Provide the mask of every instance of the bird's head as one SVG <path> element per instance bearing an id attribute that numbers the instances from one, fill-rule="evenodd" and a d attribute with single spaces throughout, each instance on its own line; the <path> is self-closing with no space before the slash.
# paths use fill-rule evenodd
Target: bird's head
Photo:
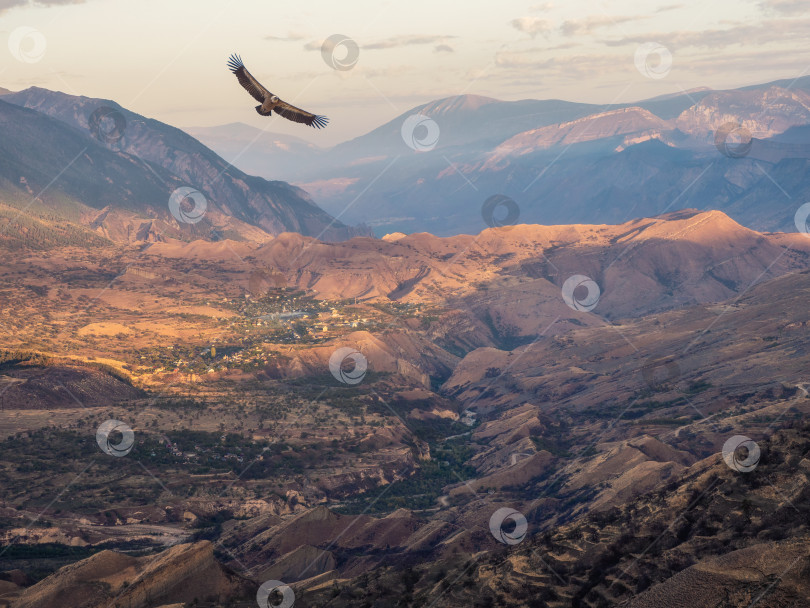
<path id="1" fill-rule="evenodd" d="M 273 103 L 278 103 L 279 101 L 279 97 L 275 95 L 273 95 L 270 97 L 270 101 Z"/>

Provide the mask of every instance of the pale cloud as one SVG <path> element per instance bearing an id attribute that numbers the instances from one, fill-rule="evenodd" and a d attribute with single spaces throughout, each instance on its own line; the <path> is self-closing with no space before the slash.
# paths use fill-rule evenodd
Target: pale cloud
<path id="1" fill-rule="evenodd" d="M 688 68 L 706 78 L 713 78 L 731 73 L 745 75 L 741 82 L 745 84 L 752 84 L 775 80 L 786 79 L 782 77 L 775 77 L 774 74 L 783 74 L 792 72 L 797 79 L 807 71 L 807 61 L 799 56 L 786 55 L 784 51 L 780 49 L 765 51 L 761 49 L 757 50 L 748 50 L 742 49 L 736 53 L 726 53 L 722 55 L 705 55 L 699 54 L 689 58 Z M 764 75 L 753 76 L 752 73 L 759 73 Z"/>
<path id="2" fill-rule="evenodd" d="M 614 26 L 624 23 L 645 19 L 645 16 L 613 16 L 603 15 L 601 16 L 590 16 L 583 19 L 565 21 L 560 28 L 561 32 L 564 36 L 587 35 L 592 33 L 597 29 Z"/>
<path id="3" fill-rule="evenodd" d="M 642 35 L 624 37 L 616 40 L 605 40 L 604 44 L 612 47 L 655 41 L 667 47 L 672 51 L 685 48 L 697 48 L 720 49 L 736 45 L 747 46 L 782 42 L 793 39 L 805 40 L 810 33 L 810 19 L 779 19 L 763 21 L 755 24 L 741 24 L 724 29 L 709 29 L 701 31 L 679 31 L 646 33 Z"/>
<path id="4" fill-rule="evenodd" d="M 533 38 L 538 34 L 548 32 L 553 28 L 549 21 L 535 17 L 520 17 L 509 22 L 511 26 L 521 32 L 528 34 Z"/>
<path id="5" fill-rule="evenodd" d="M 385 66 L 387 67 L 377 69 L 360 66 L 358 71 L 365 76 L 371 78 L 396 78 L 410 73 L 414 73 L 417 71 L 413 65 L 398 65 L 394 66 Z"/>
<path id="6" fill-rule="evenodd" d="M 47 37 L 48 49 L 43 61 L 33 66 L 5 58 L 1 86 L 32 84 L 115 100 L 140 113 L 158 118 L 176 110 L 178 95 L 198 81 L 223 82 L 182 120 L 188 124 L 220 124 L 234 121 L 234 108 L 245 110 L 238 118 L 264 128 L 263 119 L 244 106 L 244 93 L 221 64 L 224 53 L 237 45 L 256 76 L 289 98 L 334 117 L 328 131 L 310 133 L 299 125 L 277 122 L 277 129 L 318 142 L 336 143 L 373 128 L 413 106 L 461 91 L 508 99 L 554 98 L 607 104 L 629 84 L 628 97 L 635 99 L 705 85 L 716 89 L 794 77 L 809 64 L 810 14 L 800 14 L 810 0 L 660 0 L 647 4 L 585 0 L 569 4 L 558 0 L 503 0 L 494 14 L 491 3 L 469 2 L 463 7 L 427 0 L 381 6 L 373 0 L 355 0 L 356 11 L 326 0 L 310 0 L 304 9 L 294 3 L 275 3 L 267 19 L 244 19 L 267 10 L 267 0 L 239 0 L 241 11 L 223 11 L 221 0 L 140 0 L 134 12 L 132 0 L 0 0 L 0 29 L 12 30 L 22 25 L 38 28 Z M 658 42 L 670 49 L 674 57 L 672 73 L 665 80 L 646 80 L 634 67 L 634 52 L 642 42 Z M 361 48 L 361 59 L 352 70 L 335 72 L 319 57 L 323 39 L 335 32 L 351 36 Z M 165 57 L 172 58 L 161 78 L 154 78 Z M 368 24 L 358 23 L 357 14 L 374 13 Z M 65 75 L 81 65 L 84 78 Z M 108 27 L 124 20 L 126 28 Z"/>
<path id="7" fill-rule="evenodd" d="M 593 47 L 578 45 L 584 52 L 564 55 L 552 52 L 553 48 L 536 47 L 522 50 L 501 50 L 494 55 L 498 70 L 467 75 L 483 82 L 497 83 L 499 87 L 538 89 L 551 90 L 570 87 L 579 80 L 588 79 L 592 90 L 600 87 L 613 88 L 638 77 L 633 66 L 633 52 L 594 52 Z M 786 55 L 783 48 L 763 48 L 761 44 L 753 43 L 749 46 L 742 46 L 719 52 L 703 52 L 697 47 L 679 54 L 678 65 L 683 82 L 710 83 L 717 89 L 728 88 L 776 80 L 792 73 L 797 77 L 807 72 L 807 59 L 799 55 Z M 798 28 L 807 32 L 793 31 L 792 36 L 800 38 L 810 35 L 810 19 Z M 798 25 L 795 20 L 790 23 L 770 24 L 778 30 Z M 724 86 L 718 84 L 733 74 L 738 76 Z M 689 38 L 704 42 L 696 33 L 689 33 Z M 775 34 L 776 39 L 785 39 L 784 32 Z M 687 40 L 686 33 L 679 33 L 678 39 Z"/>
<path id="8" fill-rule="evenodd" d="M 368 44 L 360 45 L 363 50 L 375 50 L 397 48 L 406 46 L 425 45 L 430 44 L 443 43 L 449 39 L 455 38 L 454 36 L 438 35 L 400 35 Z"/>
<path id="9" fill-rule="evenodd" d="M 773 13 L 787 15 L 796 15 L 810 13 L 810 6 L 806 0 L 763 0 L 759 2 L 759 6 L 765 13 Z"/>
<path id="10" fill-rule="evenodd" d="M 265 36 L 264 40 L 273 41 L 281 41 L 288 42 L 299 41 L 308 37 L 304 34 L 299 32 L 289 32 L 284 36 L 277 36 L 271 35 Z"/>
<path id="11" fill-rule="evenodd" d="M 79 4 L 83 4 L 85 0 L 0 0 L 0 13 L 4 12 L 10 9 L 20 7 L 46 7 L 62 5 Z"/>
<path id="12" fill-rule="evenodd" d="M 548 53 L 543 49 L 535 49 L 529 52 L 523 51 L 503 51 L 496 53 L 495 62 L 501 68 L 524 70 L 529 69 L 540 72 L 544 76 L 554 76 L 575 78 L 600 74 L 617 69 L 617 60 L 615 56 L 603 54 L 589 54 L 566 56 L 553 55 Z"/>
<path id="13" fill-rule="evenodd" d="M 386 39 L 359 45 L 362 50 L 381 50 L 398 48 L 410 46 L 431 45 L 437 45 L 435 50 L 442 51 L 453 50 L 446 42 L 457 37 L 446 35 L 398 35 Z M 303 48 L 306 50 L 320 50 L 324 40 L 315 40 L 305 44 Z M 440 49 L 437 47 L 448 47 Z"/>
<path id="14" fill-rule="evenodd" d="M 565 50 L 573 48 L 581 47 L 581 44 L 574 42 L 566 42 L 557 45 L 545 48 L 544 50 L 548 51 L 559 50 Z"/>

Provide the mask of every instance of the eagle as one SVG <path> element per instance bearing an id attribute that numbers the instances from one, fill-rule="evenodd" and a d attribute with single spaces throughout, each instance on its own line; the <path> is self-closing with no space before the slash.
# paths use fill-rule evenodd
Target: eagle
<path id="1" fill-rule="evenodd" d="M 255 99 L 261 103 L 255 109 L 261 116 L 269 116 L 274 111 L 286 119 L 320 129 L 326 127 L 328 120 L 327 116 L 316 115 L 296 107 L 284 101 L 269 91 L 251 75 L 244 65 L 240 56 L 233 53 L 229 58 L 227 65 L 242 86 Z"/>

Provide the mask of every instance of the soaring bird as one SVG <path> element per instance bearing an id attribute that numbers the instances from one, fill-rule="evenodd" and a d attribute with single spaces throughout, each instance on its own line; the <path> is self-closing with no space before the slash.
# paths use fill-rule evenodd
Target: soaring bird
<path id="1" fill-rule="evenodd" d="M 294 122 L 301 123 L 320 129 L 326 127 L 328 120 L 327 116 L 316 115 L 296 107 L 284 101 L 269 91 L 251 75 L 244 65 L 241 58 L 235 54 L 231 54 L 227 64 L 229 68 L 236 76 L 239 82 L 249 93 L 255 99 L 261 103 L 255 109 L 261 116 L 270 116 L 273 111 L 285 118 Z"/>

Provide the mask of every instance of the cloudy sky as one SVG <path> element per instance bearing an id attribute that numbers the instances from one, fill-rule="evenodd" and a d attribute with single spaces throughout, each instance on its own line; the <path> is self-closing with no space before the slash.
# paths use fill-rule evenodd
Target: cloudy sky
<path id="1" fill-rule="evenodd" d="M 626 102 L 698 87 L 726 88 L 810 74 L 810 2 L 799 0 L 654 0 L 642 4 L 629 0 L 597 1 L 443 0 L 380 1 L 190 0 L 0 0 L 0 34 L 9 43 L 0 49 L 0 86 L 16 90 L 35 85 L 81 95 L 112 99 L 134 111 L 179 126 L 208 126 L 238 121 L 264 128 L 269 124 L 252 110 L 255 105 L 224 66 L 229 53 L 239 52 L 253 75 L 284 99 L 331 118 L 329 129 L 320 132 L 274 118 L 270 130 L 298 135 L 325 146 L 359 135 L 423 102 L 466 92 L 508 100 L 554 98 L 597 103 Z M 338 33 L 350 39 L 324 58 L 323 41 Z M 351 45 L 359 48 L 355 63 Z"/>

